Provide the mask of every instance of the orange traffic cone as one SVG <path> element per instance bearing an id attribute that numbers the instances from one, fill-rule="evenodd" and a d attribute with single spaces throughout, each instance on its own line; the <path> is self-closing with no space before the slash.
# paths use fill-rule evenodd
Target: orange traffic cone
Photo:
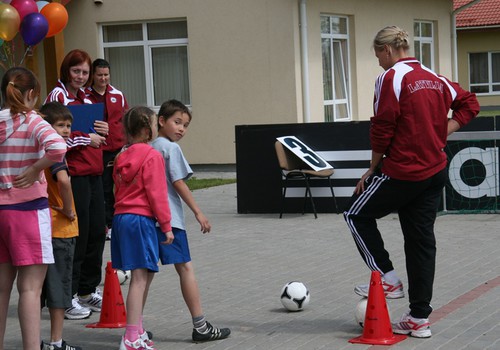
<path id="1" fill-rule="evenodd" d="M 121 290 L 116 272 L 112 267 L 111 262 L 107 262 L 102 304 L 102 305 L 99 323 L 95 323 L 86 325 L 87 328 L 122 328 L 126 326 L 126 311 Z"/>
<path id="2" fill-rule="evenodd" d="M 408 337 L 404 335 L 393 334 L 381 279 L 380 273 L 377 271 L 373 271 L 371 275 L 366 313 L 365 316 L 363 332 L 361 336 L 349 340 L 350 343 L 357 343 L 377 345 L 391 345 L 401 341 Z"/>

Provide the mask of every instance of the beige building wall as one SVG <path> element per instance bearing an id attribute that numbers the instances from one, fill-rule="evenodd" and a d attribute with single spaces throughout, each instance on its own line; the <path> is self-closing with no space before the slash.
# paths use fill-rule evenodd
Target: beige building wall
<path id="1" fill-rule="evenodd" d="M 187 18 L 189 66 L 193 119 L 188 134 L 180 143 L 191 164 L 216 164 L 235 163 L 234 125 L 293 123 L 303 122 L 300 45 L 299 0 L 104 0 L 101 6 L 90 0 L 73 0 L 67 6 L 70 20 L 65 31 L 65 52 L 77 48 L 85 49 L 95 58 L 103 56 L 98 30 L 100 24 L 180 18 Z M 352 90 L 352 105 L 354 120 L 366 120 L 371 116 L 374 80 L 381 70 L 371 48 L 372 39 L 378 30 L 389 24 L 397 24 L 412 34 L 414 19 L 434 20 L 436 31 L 436 64 L 440 73 L 451 76 L 450 13 L 452 0 L 379 0 L 308 0 L 307 4 L 307 16 L 310 101 L 311 122 L 323 122 L 323 95 L 320 26 L 320 14 L 347 15 L 350 20 L 350 55 Z"/>
<path id="2" fill-rule="evenodd" d="M 436 71 L 447 76 L 451 76 L 451 66 L 450 17 L 451 1 L 443 0 L 398 1 L 400 0 L 378 1 L 365 0 L 345 1 L 318 0 L 308 2 L 310 72 L 312 121 L 323 122 L 323 101 L 321 47 L 319 38 L 320 28 L 320 14 L 327 14 L 348 16 L 350 23 L 350 58 L 351 64 L 352 98 L 353 120 L 366 120 L 373 115 L 373 92 L 375 79 L 382 71 L 372 49 L 373 38 L 380 29 L 388 25 L 396 25 L 406 30 L 413 39 L 413 24 L 415 20 L 433 21 L 436 32 L 435 52 L 436 56 Z"/>
<path id="3" fill-rule="evenodd" d="M 472 30 L 459 30 L 457 34 L 458 48 L 458 74 L 459 82 L 464 88 L 469 89 L 469 61 L 468 57 L 469 53 L 500 51 L 500 29 L 494 29 Z M 500 94 L 487 96 L 478 95 L 478 100 L 481 106 L 481 107 L 494 106 L 500 106 Z"/>

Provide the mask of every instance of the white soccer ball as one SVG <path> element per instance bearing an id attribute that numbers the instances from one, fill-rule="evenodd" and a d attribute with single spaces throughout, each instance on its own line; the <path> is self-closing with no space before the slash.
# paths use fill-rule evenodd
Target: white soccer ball
<path id="1" fill-rule="evenodd" d="M 129 270 L 125 271 L 120 269 L 116 269 L 116 273 L 118 278 L 119 283 L 122 285 L 128 280 L 129 280 L 131 276 L 131 272 Z"/>
<path id="2" fill-rule="evenodd" d="M 363 298 L 357 303 L 355 311 L 355 320 L 357 324 L 361 326 L 362 329 L 364 326 L 364 322 L 366 313 L 367 303 L 367 298 Z"/>
<path id="3" fill-rule="evenodd" d="M 355 313 L 355 320 L 357 324 L 361 326 L 362 329 L 364 326 L 365 317 L 366 313 L 368 299 L 367 298 L 363 298 L 357 303 Z M 390 317 L 390 314 L 389 306 L 386 302 L 387 311 Z"/>
<path id="4" fill-rule="evenodd" d="M 310 293 L 307 287 L 301 282 L 296 281 L 292 281 L 285 284 L 281 291 L 281 302 L 286 309 L 290 311 L 300 311 L 304 309 L 309 303 L 310 299 Z"/>

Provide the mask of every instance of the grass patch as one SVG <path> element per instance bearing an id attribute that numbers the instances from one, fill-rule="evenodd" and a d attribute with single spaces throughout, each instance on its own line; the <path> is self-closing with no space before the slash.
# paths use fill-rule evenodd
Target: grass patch
<path id="1" fill-rule="evenodd" d="M 186 181 L 186 183 L 191 191 L 201 189 L 217 186 L 229 184 L 236 183 L 236 179 L 225 179 L 217 178 L 203 179 L 199 179 L 195 177 L 191 177 L 190 179 Z"/>
<path id="2" fill-rule="evenodd" d="M 478 115 L 478 117 L 490 117 L 499 116 L 500 114 L 500 110 L 493 110 L 489 111 L 480 111 Z"/>

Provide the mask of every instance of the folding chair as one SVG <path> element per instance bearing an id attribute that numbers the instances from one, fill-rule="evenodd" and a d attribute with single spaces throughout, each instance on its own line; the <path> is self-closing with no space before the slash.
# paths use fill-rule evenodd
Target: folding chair
<path id="1" fill-rule="evenodd" d="M 303 180 L 306 188 L 304 198 L 303 214 L 304 215 L 308 196 L 316 219 L 317 217 L 316 208 L 312 194 L 310 184 L 310 179 L 317 178 L 327 179 L 333 200 L 335 211 L 338 214 L 338 208 L 336 199 L 332 185 L 331 178 L 335 170 L 331 169 L 327 169 L 319 171 L 316 171 L 312 169 L 306 169 L 307 165 L 298 157 L 289 150 L 285 148 L 281 142 L 275 141 L 275 147 L 276 153 L 281 171 L 282 177 L 282 193 L 280 217 L 281 219 L 283 214 L 287 188 L 289 184 L 289 180 Z"/>

